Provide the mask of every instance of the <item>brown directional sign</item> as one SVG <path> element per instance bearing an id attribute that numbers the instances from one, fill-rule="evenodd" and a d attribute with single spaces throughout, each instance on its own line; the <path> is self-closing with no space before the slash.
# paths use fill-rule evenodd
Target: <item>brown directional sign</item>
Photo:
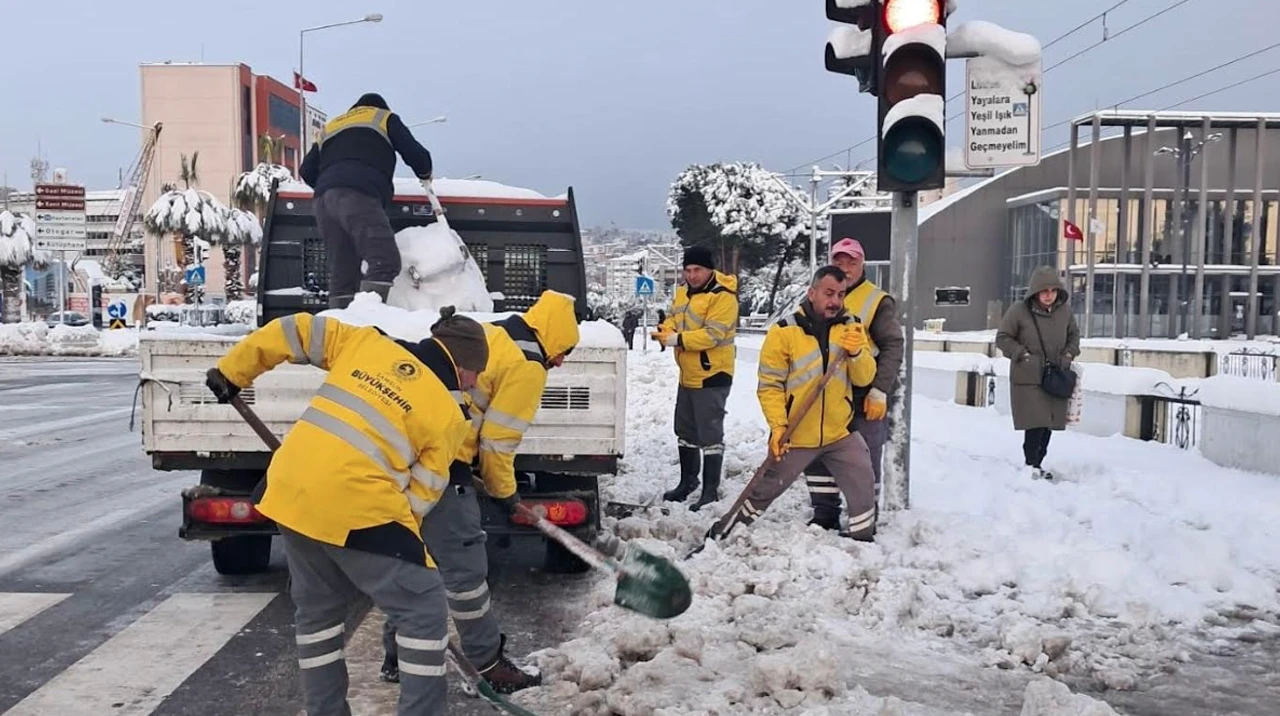
<path id="1" fill-rule="evenodd" d="M 85 201 L 83 198 L 36 197 L 36 210 L 77 211 L 83 212 L 86 208 Z"/>
<path id="2" fill-rule="evenodd" d="M 85 188 L 80 185 L 58 184 L 35 184 L 36 210 L 85 211 Z"/>
<path id="3" fill-rule="evenodd" d="M 83 198 L 85 195 L 85 188 L 81 185 L 57 184 L 35 184 L 35 192 L 38 197 L 76 197 Z"/>

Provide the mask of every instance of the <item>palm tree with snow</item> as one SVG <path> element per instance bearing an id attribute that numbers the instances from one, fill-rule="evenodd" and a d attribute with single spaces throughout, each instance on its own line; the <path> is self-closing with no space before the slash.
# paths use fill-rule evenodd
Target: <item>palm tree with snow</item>
<path id="1" fill-rule="evenodd" d="M 21 321 L 21 304 L 24 287 L 24 268 L 30 264 L 38 268 L 48 265 L 50 259 L 46 253 L 35 248 L 35 224 L 31 217 L 23 213 L 15 214 L 3 209 L 0 213 L 0 305 L 0 323 L 15 323 Z"/>
<path id="2" fill-rule="evenodd" d="M 186 187 L 182 189 L 174 187 L 164 192 L 147 211 L 143 219 L 144 228 L 158 238 L 177 234 L 181 239 L 180 268 L 185 269 L 198 264 L 195 258 L 198 241 L 202 247 L 219 243 L 227 234 L 229 209 L 211 194 L 193 186 L 198 180 L 196 165 L 197 152 L 189 162 L 184 154 L 180 179 Z M 184 302 L 193 303 L 203 298 L 205 288 L 201 285 L 192 290 L 184 290 Z"/>
<path id="3" fill-rule="evenodd" d="M 253 170 L 240 174 L 237 178 L 232 192 L 234 201 L 241 209 L 254 211 L 258 216 L 263 216 L 265 207 L 269 200 L 273 183 L 292 181 L 293 175 L 289 169 L 279 164 L 259 163 Z"/>
<path id="4" fill-rule="evenodd" d="M 262 230 L 257 217 L 252 213 L 234 207 L 227 212 L 226 231 L 219 242 L 223 252 L 225 275 L 225 294 L 228 301 L 240 300 L 243 296 L 244 288 L 241 275 L 241 260 L 244 246 L 254 246 L 261 242 Z"/>

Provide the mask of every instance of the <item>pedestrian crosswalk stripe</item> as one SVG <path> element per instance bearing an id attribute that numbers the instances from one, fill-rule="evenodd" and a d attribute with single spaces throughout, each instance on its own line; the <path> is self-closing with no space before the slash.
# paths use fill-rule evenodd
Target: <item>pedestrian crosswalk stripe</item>
<path id="1" fill-rule="evenodd" d="M 4 633 L 53 606 L 71 595 L 64 593 L 0 593 L 0 634 Z"/>
<path id="2" fill-rule="evenodd" d="M 273 593 L 176 594 L 171 596 L 7 711 L 4 716 L 98 716 L 105 713 L 120 716 L 142 716 L 150 713 L 170 694 L 239 632 L 278 595 Z"/>

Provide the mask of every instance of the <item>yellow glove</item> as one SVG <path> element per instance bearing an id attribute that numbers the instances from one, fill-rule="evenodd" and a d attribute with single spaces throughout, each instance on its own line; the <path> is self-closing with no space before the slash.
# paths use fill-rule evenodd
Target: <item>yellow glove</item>
<path id="1" fill-rule="evenodd" d="M 865 327 L 861 324 L 852 324 L 847 327 L 840 340 L 840 347 L 851 356 L 856 356 L 868 346 L 868 342 Z"/>
<path id="2" fill-rule="evenodd" d="M 780 460 L 789 450 L 789 443 L 783 443 L 782 439 L 785 432 L 785 428 L 775 428 L 771 430 L 769 441 L 769 450 L 772 457 L 776 460 Z"/>
<path id="3" fill-rule="evenodd" d="M 869 392 L 865 399 L 863 409 L 867 420 L 876 421 L 884 419 L 887 413 L 887 397 L 884 392 L 873 387 Z"/>

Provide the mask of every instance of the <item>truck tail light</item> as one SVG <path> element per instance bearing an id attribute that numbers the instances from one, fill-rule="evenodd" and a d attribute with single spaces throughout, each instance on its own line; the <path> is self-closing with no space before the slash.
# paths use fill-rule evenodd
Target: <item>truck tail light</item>
<path id="1" fill-rule="evenodd" d="M 524 499 L 522 503 L 536 514 L 561 527 L 575 526 L 584 524 L 588 517 L 588 508 L 582 501 L 574 499 L 548 500 L 536 499 Z M 511 523 L 528 526 L 532 526 L 533 522 L 519 514 L 510 517 Z"/>
<path id="2" fill-rule="evenodd" d="M 207 497 L 194 499 L 190 502 L 189 511 L 192 519 L 200 522 L 224 524 L 243 524 L 267 521 L 248 498 Z"/>

